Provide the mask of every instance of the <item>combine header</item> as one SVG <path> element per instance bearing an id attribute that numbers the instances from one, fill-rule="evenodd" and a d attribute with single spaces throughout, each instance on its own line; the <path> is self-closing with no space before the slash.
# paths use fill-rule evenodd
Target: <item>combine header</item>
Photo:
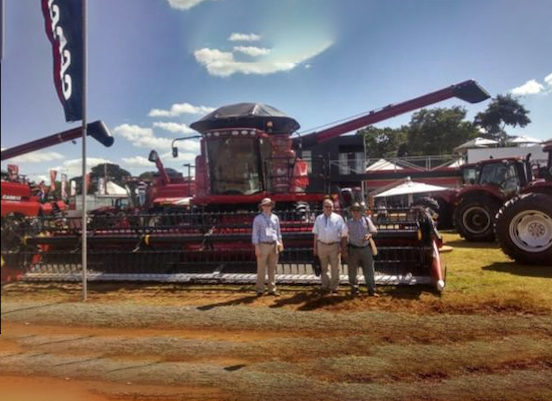
<path id="1" fill-rule="evenodd" d="M 37 195 L 33 193 L 29 183 L 22 181 L 13 166 L 12 171 L 2 175 L 1 186 L 1 226 L 2 278 L 12 276 L 11 270 L 17 271 L 16 276 L 23 269 L 27 268 L 29 264 L 25 259 L 25 254 L 29 250 L 24 245 L 24 236 L 37 234 L 36 227 L 44 219 L 60 222 L 62 218 L 62 212 L 67 208 L 63 201 L 42 202 Z M 82 137 L 82 128 L 75 128 L 1 151 L 1 157 L 2 161 L 61 143 L 75 140 Z M 87 125 L 87 134 L 108 148 L 113 144 L 114 140 L 104 123 L 100 121 L 96 121 Z"/>
<path id="2" fill-rule="evenodd" d="M 113 217 L 117 221 L 93 224 L 94 230 L 88 233 L 89 279 L 94 280 L 144 280 L 179 281 L 254 282 L 256 269 L 253 248 L 250 243 L 252 222 L 261 198 L 270 197 L 276 202 L 275 213 L 280 217 L 285 250 L 280 256 L 277 280 L 281 283 L 306 283 L 319 281 L 312 272 L 312 225 L 328 192 L 316 191 L 310 186 L 307 162 L 297 156 L 296 151 L 400 114 L 455 97 L 474 103 L 487 99 L 489 95 L 474 81 L 464 82 L 396 105 L 392 105 L 331 128 L 296 139 L 290 137 L 300 127 L 296 120 L 267 105 L 245 103 L 221 107 L 190 126 L 201 133 L 201 154 L 196 158 L 195 191 L 188 209 L 178 213 L 138 213 Z M 440 291 L 444 284 L 438 249 L 441 240 L 431 218 L 423 209 L 388 211 L 373 216 L 379 230 L 376 240 L 380 252 L 376 259 L 376 279 L 379 283 L 400 284 L 434 284 Z M 28 278 L 67 280 L 81 280 L 80 252 L 80 228 L 78 222 L 66 218 L 61 226 L 45 218 L 22 235 Z"/>

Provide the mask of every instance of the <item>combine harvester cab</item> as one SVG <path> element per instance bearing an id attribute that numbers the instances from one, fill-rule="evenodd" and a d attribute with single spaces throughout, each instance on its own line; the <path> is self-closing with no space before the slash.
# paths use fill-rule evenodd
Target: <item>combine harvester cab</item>
<path id="1" fill-rule="evenodd" d="M 98 228 L 88 236 L 89 279 L 95 280 L 140 280 L 254 283 L 256 279 L 256 262 L 251 241 L 251 228 L 260 200 L 268 196 L 277 203 L 274 212 L 280 218 L 285 249 L 280 255 L 277 276 L 278 283 L 298 284 L 319 282 L 312 269 L 313 223 L 324 199 L 331 195 L 329 191 L 311 190 L 306 162 L 298 157 L 296 151 L 395 116 L 454 97 L 474 103 L 490 97 L 475 81 L 466 81 L 408 101 L 388 106 L 342 124 L 298 138 L 290 138 L 299 128 L 297 121 L 271 106 L 249 103 L 221 107 L 190 126 L 201 134 L 201 154 L 196 157 L 194 191 L 189 208 L 175 213 L 142 214 L 129 217 L 129 223 L 120 227 Z M 432 284 L 440 290 L 445 286 L 439 256 L 439 236 L 430 217 L 420 210 L 403 210 L 387 214 L 390 220 L 380 223 L 380 232 L 376 239 L 380 252 L 376 260 L 377 279 L 380 283 L 397 284 Z M 47 230 L 43 236 L 29 236 L 27 242 L 29 257 L 39 255 L 40 263 L 29 263 L 28 277 L 81 280 L 79 243 L 80 231 L 66 227 Z M 341 281 L 346 282 L 347 278 L 344 274 Z"/>

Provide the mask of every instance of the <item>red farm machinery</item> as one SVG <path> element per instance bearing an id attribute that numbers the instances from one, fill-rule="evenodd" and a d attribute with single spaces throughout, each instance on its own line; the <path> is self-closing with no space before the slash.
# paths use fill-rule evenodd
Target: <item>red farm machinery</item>
<path id="1" fill-rule="evenodd" d="M 1 189 L 1 229 L 2 277 L 6 276 L 8 270 L 13 269 L 19 270 L 26 265 L 25 258 L 27 249 L 24 245 L 24 237 L 29 234 L 37 234 L 38 226 L 46 221 L 59 223 L 63 218 L 63 213 L 66 208 L 66 204 L 60 200 L 45 201 L 39 196 L 25 177 L 19 174 L 19 169 L 14 165 L 8 165 L 8 172 L 2 172 Z M 82 137 L 82 128 L 75 128 L 7 149 L 1 151 L 1 157 L 2 161 L 52 146 L 56 144 L 73 141 Z M 102 121 L 97 121 L 87 125 L 87 134 L 107 147 L 111 146 L 115 141 Z"/>
<path id="2" fill-rule="evenodd" d="M 500 209 L 496 217 L 495 229 L 497 238 L 504 253 L 519 263 L 529 264 L 552 265 L 552 139 L 544 144 L 543 150 L 548 153 L 548 162 L 547 167 L 539 170 L 539 177 L 530 182 L 519 195 L 506 202 Z"/>
<path id="3" fill-rule="evenodd" d="M 255 280 L 255 260 L 251 240 L 251 225 L 261 198 L 269 197 L 276 202 L 275 213 L 280 217 L 285 248 L 280 257 L 277 278 L 282 283 L 308 283 L 318 280 L 312 273 L 312 227 L 315 215 L 320 213 L 321 202 L 330 195 L 329 186 L 317 187 L 312 183 L 322 174 L 297 155 L 301 150 L 377 122 L 454 97 L 473 103 L 485 100 L 490 96 L 474 81 L 469 80 L 404 102 L 388 106 L 324 130 L 297 138 L 291 137 L 300 127 L 296 120 L 268 105 L 245 103 L 223 106 L 190 126 L 201 134 L 201 154 L 196 158 L 193 194 L 189 206 L 176 213 L 142 211 L 132 216 L 128 225 L 117 229 L 108 224 L 104 227 L 97 223 L 88 235 L 88 252 L 89 280 L 125 280 L 251 282 Z M 439 253 L 440 237 L 430 216 L 418 207 L 411 210 L 388 210 L 386 219 L 377 218 L 379 229 L 377 240 L 379 252 L 376 262 L 376 278 L 379 283 L 400 284 L 432 284 L 441 290 L 444 285 Z M 71 279 L 80 280 L 80 232 L 69 223 L 61 227 L 48 224 L 45 217 L 34 232 L 25 239 L 28 278 Z"/>

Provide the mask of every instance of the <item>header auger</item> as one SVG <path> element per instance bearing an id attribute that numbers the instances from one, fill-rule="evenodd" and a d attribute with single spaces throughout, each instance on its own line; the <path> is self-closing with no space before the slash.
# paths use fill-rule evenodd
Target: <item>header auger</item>
<path id="1" fill-rule="evenodd" d="M 329 194 L 310 184 L 310 177 L 320 173 L 315 170 L 309 174 L 307 162 L 299 157 L 298 152 L 315 144 L 397 115 L 455 97 L 471 102 L 486 100 L 490 96 L 475 82 L 470 80 L 400 103 L 388 106 L 342 124 L 299 138 L 291 137 L 299 127 L 297 121 L 271 106 L 252 103 L 243 103 L 221 107 L 190 126 L 201 134 L 201 154 L 197 156 L 195 166 L 195 191 L 188 208 L 178 213 L 136 214 L 128 217 L 127 224 L 116 229 L 114 225 L 98 226 L 88 236 L 90 279 L 184 281 L 255 282 L 255 258 L 251 242 L 251 225 L 261 198 L 270 197 L 277 203 L 274 212 L 280 216 L 285 249 L 280 258 L 277 280 L 283 283 L 319 282 L 312 272 L 312 226 L 322 202 Z M 376 278 L 379 283 L 400 284 L 432 284 L 440 290 L 445 287 L 439 254 L 440 237 L 430 216 L 423 209 L 415 208 L 411 210 L 391 210 L 375 219 L 379 232 L 376 241 L 380 250 L 376 262 Z M 38 231 L 43 235 L 30 235 L 26 241 L 29 277 L 53 277 L 67 279 L 79 279 L 79 230 L 69 222 L 66 226 L 53 229 L 45 221 Z"/>

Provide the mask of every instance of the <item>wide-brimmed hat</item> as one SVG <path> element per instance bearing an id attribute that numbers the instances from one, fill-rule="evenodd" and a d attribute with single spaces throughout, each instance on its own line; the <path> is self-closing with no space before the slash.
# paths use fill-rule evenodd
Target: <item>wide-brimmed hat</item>
<path id="1" fill-rule="evenodd" d="M 350 206 L 350 211 L 357 210 L 359 211 L 363 211 L 364 208 L 363 207 L 360 203 L 356 202 Z"/>
<path id="2" fill-rule="evenodd" d="M 259 203 L 259 207 L 261 207 L 265 205 L 269 205 L 273 207 L 274 206 L 274 202 L 269 198 L 265 198 Z"/>

